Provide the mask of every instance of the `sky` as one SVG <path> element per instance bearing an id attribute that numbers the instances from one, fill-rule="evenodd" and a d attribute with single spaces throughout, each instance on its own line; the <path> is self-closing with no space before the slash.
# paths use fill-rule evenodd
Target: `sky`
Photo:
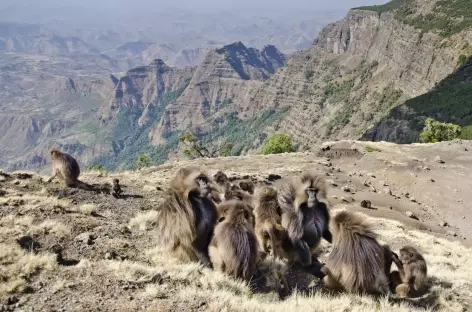
<path id="1" fill-rule="evenodd" d="M 66 5 L 79 6 L 90 8 L 127 8 L 131 6 L 135 7 L 157 7 L 161 6 L 166 7 L 170 6 L 187 9 L 194 9 L 198 8 L 203 9 L 218 9 L 222 10 L 229 9 L 256 8 L 286 9 L 290 8 L 297 9 L 317 10 L 334 9 L 348 9 L 354 7 L 365 5 L 382 4 L 389 0 L 333 0 L 329 1 L 325 0 L 239 0 L 235 1 L 229 0 L 135 0 L 131 1 L 127 0 L 83 0 L 79 1 L 75 0 L 0 0 L 0 8 L 4 8 L 13 5 L 23 4 L 26 5 L 34 5 L 39 3 L 43 6 L 62 6 Z"/>

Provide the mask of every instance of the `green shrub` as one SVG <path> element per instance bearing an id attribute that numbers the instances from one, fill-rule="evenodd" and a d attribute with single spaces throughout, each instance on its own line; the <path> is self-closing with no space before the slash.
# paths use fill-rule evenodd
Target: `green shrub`
<path id="1" fill-rule="evenodd" d="M 381 152 L 381 149 L 374 147 L 370 145 L 367 145 L 364 147 L 365 151 L 366 151 L 370 153 L 373 152 Z"/>
<path id="2" fill-rule="evenodd" d="M 292 144 L 292 140 L 290 136 L 286 134 L 275 134 L 269 138 L 267 142 L 263 145 L 262 149 L 262 153 L 265 155 L 270 154 L 277 154 L 281 153 L 292 152 L 294 151 Z"/>
<path id="3" fill-rule="evenodd" d="M 425 122 L 425 127 L 423 131 L 420 135 L 420 142 L 425 143 L 431 143 L 452 140 L 458 138 L 461 134 L 461 126 L 450 123 L 442 123 L 431 118 L 427 118 Z"/>
<path id="4" fill-rule="evenodd" d="M 151 161 L 149 157 L 147 156 L 148 155 L 142 154 L 138 156 L 137 166 L 139 170 L 140 169 L 145 167 L 149 167 L 151 165 Z"/>
<path id="5" fill-rule="evenodd" d="M 107 173 L 107 170 L 101 165 L 97 164 L 92 166 L 91 166 L 86 169 L 86 171 L 98 171 L 103 173 Z"/>

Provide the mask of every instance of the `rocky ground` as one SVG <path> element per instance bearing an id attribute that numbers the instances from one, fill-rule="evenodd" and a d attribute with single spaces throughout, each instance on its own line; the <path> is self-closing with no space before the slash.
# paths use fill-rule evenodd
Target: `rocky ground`
<path id="1" fill-rule="evenodd" d="M 110 182 L 112 178 L 119 178 L 125 192 L 123 198 L 117 199 L 108 195 L 67 188 L 58 183 L 46 184 L 40 175 L 16 173 L 0 174 L 0 311 L 303 311 L 418 311 L 422 310 L 467 311 L 472 309 L 472 255 L 469 247 L 472 237 L 470 201 L 472 185 L 472 141 L 444 142 L 435 144 L 401 145 L 382 143 L 343 141 L 324 144 L 317 153 L 300 153 L 263 156 L 259 155 L 175 162 L 134 172 L 107 173 L 103 172 L 89 172 L 82 175 L 83 180 L 92 183 Z M 274 280 L 270 276 L 259 281 L 255 289 L 198 265 L 177 263 L 156 246 L 153 225 L 167 184 L 177 169 L 190 164 L 202 166 L 211 174 L 221 169 L 231 177 L 250 178 L 260 183 L 281 183 L 283 179 L 307 169 L 315 169 L 325 175 L 330 185 L 329 199 L 334 214 L 340 209 L 361 211 L 372 217 L 381 240 L 391 245 L 395 251 L 407 244 L 416 245 L 428 261 L 429 292 L 420 298 L 401 300 L 392 295 L 380 299 L 342 294 L 332 295 L 321 292 L 319 280 L 277 260 L 266 261 L 264 270 L 284 270 L 294 292 L 281 299 L 273 290 Z M 361 200 L 371 200 L 372 206 L 369 210 L 360 206 Z M 329 244 L 324 244 L 322 259 L 330 252 Z M 282 180 L 272 181 L 275 175 L 279 175 Z"/>

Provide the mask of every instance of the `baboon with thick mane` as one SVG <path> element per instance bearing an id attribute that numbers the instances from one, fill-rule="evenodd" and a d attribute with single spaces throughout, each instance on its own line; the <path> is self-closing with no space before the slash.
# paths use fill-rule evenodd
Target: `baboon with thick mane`
<path id="1" fill-rule="evenodd" d="M 264 186 L 256 188 L 254 198 L 255 231 L 258 239 L 259 247 L 262 252 L 266 255 L 270 251 L 276 256 L 281 256 L 283 253 L 282 246 L 285 239 L 287 239 L 287 235 L 285 230 L 281 225 L 280 209 L 278 203 L 277 196 L 277 192 L 275 188 L 268 186 Z"/>
<path id="2" fill-rule="evenodd" d="M 281 210 L 282 225 L 287 231 L 291 243 L 298 253 L 298 260 L 302 265 L 307 266 L 311 265 L 312 261 L 312 255 L 320 243 L 322 237 L 331 243 L 332 237 L 329 227 L 330 214 L 326 203 L 327 189 L 326 183 L 323 177 L 308 170 L 300 176 L 295 177 L 287 183 L 283 184 L 278 192 L 278 203 Z"/>
<path id="3" fill-rule="evenodd" d="M 216 220 L 216 208 L 214 203 L 208 197 L 212 190 L 212 182 L 209 177 L 198 168 L 194 167 L 180 168 L 173 179 L 167 192 L 165 202 L 161 205 L 159 215 L 156 226 L 159 233 L 158 238 L 161 244 L 168 248 L 174 255 L 182 261 L 199 261 L 206 265 L 210 264 L 208 253 L 208 246 L 210 242 Z"/>
<path id="4" fill-rule="evenodd" d="M 102 191 L 102 187 L 97 185 L 91 185 L 78 180 L 80 173 L 80 168 L 75 158 L 68 154 L 57 149 L 53 149 L 50 151 L 50 155 L 52 162 L 52 174 L 50 178 L 45 181 L 48 183 L 50 182 L 56 177 L 64 181 L 67 187 L 73 187 L 80 188 L 85 190 L 98 191 Z"/>
<path id="5" fill-rule="evenodd" d="M 223 203 L 224 209 L 219 207 L 218 211 L 225 211 L 220 216 L 219 223 L 216 225 L 213 238 L 210 244 L 209 251 L 210 258 L 214 268 L 236 278 L 241 278 L 247 281 L 256 273 L 259 256 L 257 239 L 254 232 L 254 217 L 251 208 L 243 202 L 236 200 Z"/>
<path id="6" fill-rule="evenodd" d="M 407 245 L 400 249 L 400 258 L 394 253 L 393 260 L 399 270 L 391 272 L 391 278 L 393 286 L 397 295 L 406 297 L 412 294 L 418 294 L 422 289 L 426 281 L 427 271 L 427 266 L 424 257 L 413 246 Z"/>
<path id="7" fill-rule="evenodd" d="M 329 256 L 325 265 L 321 270 L 326 275 L 323 279 L 325 286 L 331 290 L 343 290 L 352 293 L 358 293 L 381 294 L 388 292 L 388 277 L 386 270 L 390 270 L 391 261 L 388 265 L 388 260 L 391 256 L 389 246 L 383 246 L 377 241 L 375 232 L 371 229 L 371 224 L 367 222 L 367 217 L 360 213 L 355 213 L 342 211 L 332 218 L 330 225 L 331 232 L 333 233 L 333 248 Z"/>

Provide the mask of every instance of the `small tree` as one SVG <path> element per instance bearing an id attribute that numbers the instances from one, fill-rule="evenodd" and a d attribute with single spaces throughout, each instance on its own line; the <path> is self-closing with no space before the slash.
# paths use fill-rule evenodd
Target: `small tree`
<path id="1" fill-rule="evenodd" d="M 275 134 L 269 138 L 267 142 L 263 145 L 262 149 L 262 153 L 265 155 L 270 154 L 276 154 L 289 152 L 293 152 L 294 150 L 292 144 L 292 140 L 290 136 L 286 134 Z"/>
<path id="2" fill-rule="evenodd" d="M 219 156 L 224 157 L 230 156 L 233 148 L 233 144 L 227 142 L 214 147 L 205 146 L 201 143 L 195 135 L 191 134 L 185 134 L 180 138 L 180 142 L 185 146 L 183 151 L 186 156 L 192 158 L 211 158 Z"/>
<path id="3" fill-rule="evenodd" d="M 149 167 L 151 165 L 151 161 L 150 158 L 146 155 L 144 154 L 142 154 L 138 156 L 137 165 L 138 169 L 144 168 L 145 167 Z"/>
<path id="4" fill-rule="evenodd" d="M 453 140 L 457 138 L 461 135 L 461 126 L 450 123 L 442 123 L 431 118 L 427 118 L 425 121 L 425 126 L 422 133 L 421 133 L 419 138 L 420 142 L 425 143 L 431 143 L 445 141 Z"/>

